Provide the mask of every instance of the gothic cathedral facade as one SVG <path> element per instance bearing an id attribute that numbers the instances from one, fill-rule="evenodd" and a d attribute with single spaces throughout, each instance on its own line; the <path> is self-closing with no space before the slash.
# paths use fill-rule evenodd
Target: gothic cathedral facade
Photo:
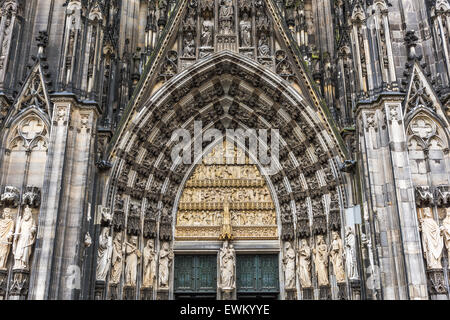
<path id="1" fill-rule="evenodd" d="M 256 299 L 305 300 L 448 300 L 450 271 L 450 0 L 0 0 L 0 300 L 82 299 L 89 300 Z"/>

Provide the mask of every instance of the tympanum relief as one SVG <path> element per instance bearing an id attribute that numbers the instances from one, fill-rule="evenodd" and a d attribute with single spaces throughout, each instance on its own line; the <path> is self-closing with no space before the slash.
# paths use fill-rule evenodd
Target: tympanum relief
<path id="1" fill-rule="evenodd" d="M 216 146 L 204 159 L 203 163 L 196 168 L 191 177 L 187 182 L 179 204 L 175 237 L 178 240 L 214 240 L 222 237 L 225 228 L 230 228 L 224 233 L 231 233 L 231 237 L 224 237 L 236 240 L 243 239 L 277 239 L 277 222 L 275 208 L 268 188 L 257 167 L 237 148 L 230 148 L 225 141 L 224 146 Z"/>
<path id="2" fill-rule="evenodd" d="M 224 146 L 216 146 L 204 159 L 203 163 L 198 166 L 187 183 L 180 201 L 177 216 L 177 224 L 175 236 L 176 240 L 199 239 L 209 240 L 218 239 L 223 232 L 224 225 L 230 224 L 230 230 L 233 239 L 277 239 L 277 225 L 275 209 L 269 190 L 257 167 L 237 148 L 230 148 L 225 141 Z"/>

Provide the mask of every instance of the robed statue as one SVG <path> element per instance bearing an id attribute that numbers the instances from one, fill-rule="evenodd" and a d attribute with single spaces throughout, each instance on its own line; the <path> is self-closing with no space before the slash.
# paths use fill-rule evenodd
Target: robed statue
<path id="1" fill-rule="evenodd" d="M 0 220 L 0 270 L 6 270 L 6 265 L 11 246 L 14 233 L 14 228 L 15 224 L 13 218 L 12 220 L 10 208 L 4 208 L 3 213 L 3 219 Z"/>
<path id="2" fill-rule="evenodd" d="M 14 260 L 15 260 L 13 269 L 18 270 L 29 270 L 30 257 L 31 255 L 33 246 L 35 242 L 37 229 L 35 221 L 32 214 L 31 208 L 26 205 L 23 216 L 19 221 L 17 231 L 14 238 L 13 248 L 14 256 Z"/>
<path id="3" fill-rule="evenodd" d="M 225 241 L 220 251 L 220 288 L 227 290 L 231 290 L 235 288 L 235 251 L 232 245 Z"/>

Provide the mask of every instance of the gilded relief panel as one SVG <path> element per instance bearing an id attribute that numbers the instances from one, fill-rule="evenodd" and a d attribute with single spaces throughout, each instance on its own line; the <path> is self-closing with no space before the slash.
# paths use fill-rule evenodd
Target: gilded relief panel
<path id="1" fill-rule="evenodd" d="M 187 182 L 180 201 L 177 214 L 176 235 L 176 240 L 207 240 L 230 239 L 238 240 L 251 239 L 278 239 L 278 234 L 275 208 L 269 190 L 263 177 L 257 168 L 241 149 L 237 148 L 231 142 L 226 142 L 217 146 L 203 159 L 203 163 L 196 167 L 194 172 Z"/>

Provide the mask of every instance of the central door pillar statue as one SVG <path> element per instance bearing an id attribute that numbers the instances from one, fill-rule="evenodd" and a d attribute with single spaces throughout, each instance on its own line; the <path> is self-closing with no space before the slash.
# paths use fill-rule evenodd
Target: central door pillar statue
<path id="1" fill-rule="evenodd" d="M 236 271 L 235 273 L 236 265 L 236 258 L 235 251 L 233 245 L 226 240 L 223 244 L 223 246 L 220 250 L 219 254 L 220 268 L 220 275 L 219 286 L 221 293 L 222 300 L 229 300 L 233 299 L 233 294 L 236 288 Z"/>

